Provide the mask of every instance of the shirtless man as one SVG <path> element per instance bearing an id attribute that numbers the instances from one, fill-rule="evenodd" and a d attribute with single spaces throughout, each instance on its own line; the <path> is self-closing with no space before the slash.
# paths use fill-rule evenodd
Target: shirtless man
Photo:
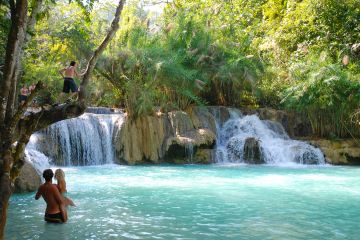
<path id="1" fill-rule="evenodd" d="M 27 89 L 26 85 L 23 85 L 21 89 L 20 90 L 20 94 L 19 96 L 20 100 L 20 104 L 23 105 L 24 105 L 24 104 L 27 99 L 29 92 L 28 87 Z"/>
<path id="2" fill-rule="evenodd" d="M 46 182 L 39 187 L 38 191 L 35 196 L 35 199 L 38 200 L 42 196 L 47 204 L 44 220 L 48 222 L 57 223 L 63 223 L 67 221 L 67 212 L 64 206 L 63 198 L 60 193 L 56 185 L 52 183 L 52 179 L 54 175 L 53 171 L 51 169 L 47 169 L 43 171 L 43 176 Z"/>
<path id="3" fill-rule="evenodd" d="M 78 88 L 74 80 L 74 76 L 79 77 L 83 75 L 84 74 L 79 74 L 76 70 L 76 63 L 75 61 L 71 61 L 70 66 L 67 67 L 60 70 L 59 72 L 64 79 L 63 91 L 60 96 L 61 100 L 63 97 L 64 93 L 69 93 L 71 90 L 72 94 L 70 97 L 71 98 L 78 93 Z"/>

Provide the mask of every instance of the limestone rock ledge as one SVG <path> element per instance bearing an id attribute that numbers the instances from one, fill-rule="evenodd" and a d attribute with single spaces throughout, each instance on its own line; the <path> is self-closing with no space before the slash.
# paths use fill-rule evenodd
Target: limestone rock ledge
<path id="1" fill-rule="evenodd" d="M 176 163 L 210 163 L 211 150 L 212 150 L 216 140 L 216 119 L 207 107 L 193 107 L 188 112 L 180 111 L 173 111 L 166 114 L 161 114 L 153 116 L 148 116 L 139 118 L 133 121 L 127 120 L 120 126 L 116 130 L 113 140 L 116 151 L 117 162 L 120 163 L 132 164 L 169 162 Z M 199 149 L 206 149 L 210 151 L 203 151 Z"/>
<path id="2" fill-rule="evenodd" d="M 315 146 L 320 148 L 324 154 L 327 162 L 331 164 L 338 165 L 360 165 L 360 139 L 335 140 L 329 140 L 321 139 L 319 140 L 308 140 L 309 143 Z"/>

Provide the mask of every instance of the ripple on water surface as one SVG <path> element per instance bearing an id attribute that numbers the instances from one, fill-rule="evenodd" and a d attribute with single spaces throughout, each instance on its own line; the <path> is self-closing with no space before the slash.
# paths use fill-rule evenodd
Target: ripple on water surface
<path id="1" fill-rule="evenodd" d="M 33 200 L 34 194 L 12 195 L 6 232 L 7 239 L 187 239 L 357 239 L 360 234 L 358 226 L 360 219 L 360 168 L 340 167 L 288 167 L 232 165 L 228 166 L 198 166 L 194 165 L 182 166 L 109 166 L 65 168 L 69 194 L 78 207 L 69 209 L 70 220 L 67 224 L 59 225 L 43 223 L 44 202 Z"/>

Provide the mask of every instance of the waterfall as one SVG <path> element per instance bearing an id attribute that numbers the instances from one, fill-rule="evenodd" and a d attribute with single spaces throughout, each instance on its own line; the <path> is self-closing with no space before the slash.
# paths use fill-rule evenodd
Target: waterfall
<path id="1" fill-rule="evenodd" d="M 304 164 L 325 164 L 324 156 L 320 150 L 304 142 L 290 139 L 281 124 L 267 120 L 261 120 L 255 115 L 248 115 L 244 116 L 237 111 L 230 110 L 230 119 L 221 125 L 219 125 L 216 148 L 216 163 L 256 163 L 279 164 L 297 163 Z"/>
<path id="2" fill-rule="evenodd" d="M 49 158 L 42 153 L 37 147 L 39 146 L 38 143 L 38 139 L 40 139 L 42 135 L 38 133 L 34 133 L 30 138 L 29 142 L 26 147 L 25 150 L 25 155 L 27 160 L 30 161 L 40 176 L 41 175 L 42 175 L 43 170 L 44 170 L 50 167 L 49 160 Z"/>
<path id="3" fill-rule="evenodd" d="M 55 165 L 62 166 L 73 166 L 96 165 L 113 163 L 115 156 L 113 142 L 112 142 L 115 126 L 121 126 L 125 117 L 122 112 L 110 113 L 102 109 L 91 108 L 89 112 L 85 113 L 79 117 L 58 122 L 50 126 L 45 130 L 32 135 L 32 139 L 26 147 L 27 157 L 33 160 L 39 157 L 33 154 L 38 153 L 49 159 L 48 161 Z"/>
<path id="4" fill-rule="evenodd" d="M 193 143 L 189 142 L 190 143 L 186 143 L 185 146 L 185 155 L 189 163 L 193 163 L 194 150 L 194 146 Z"/>

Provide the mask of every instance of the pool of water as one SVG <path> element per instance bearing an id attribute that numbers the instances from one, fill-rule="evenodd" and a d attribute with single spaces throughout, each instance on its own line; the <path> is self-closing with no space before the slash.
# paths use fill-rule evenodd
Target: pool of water
<path id="1" fill-rule="evenodd" d="M 43 214 L 45 204 L 43 200 L 34 201 L 34 194 L 16 194 L 12 196 L 5 239 L 171 239 L 360 239 L 360 168 L 350 167 L 290 167 L 221 165 L 201 166 L 194 165 L 178 166 L 127 166 L 108 165 L 89 167 L 65 168 L 69 196 L 78 206 L 69 210 L 69 223 L 59 225 L 43 223 Z"/>

